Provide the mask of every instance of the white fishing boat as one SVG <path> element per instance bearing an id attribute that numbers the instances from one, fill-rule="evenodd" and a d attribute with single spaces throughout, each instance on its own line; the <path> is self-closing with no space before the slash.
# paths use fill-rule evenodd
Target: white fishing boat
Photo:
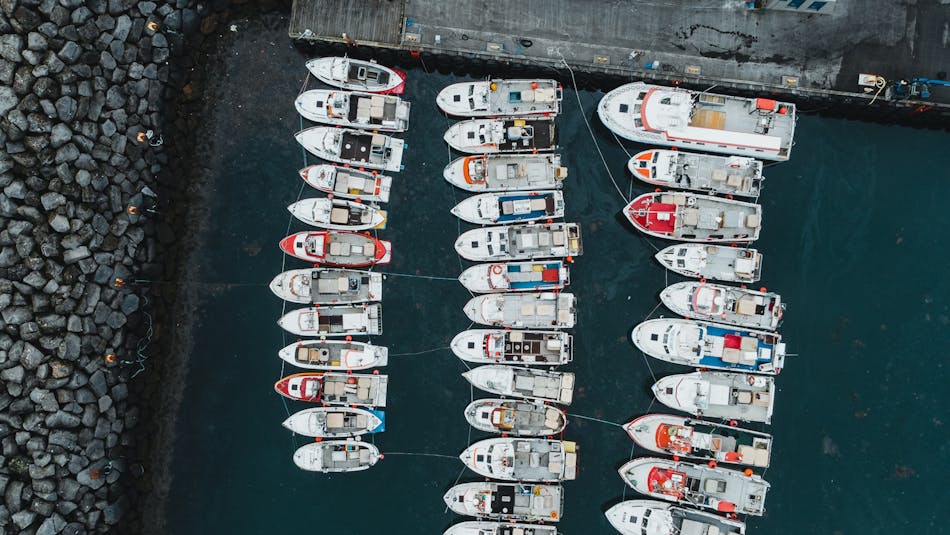
<path id="1" fill-rule="evenodd" d="M 480 475 L 497 480 L 512 481 L 555 482 L 575 479 L 577 471 L 577 446 L 575 442 L 535 438 L 515 438 L 504 437 L 480 440 L 466 449 L 459 456 L 465 466 Z"/>
<path id="2" fill-rule="evenodd" d="M 532 293 L 513 293 L 480 295 L 472 298 L 464 307 L 464 312 L 471 321 L 484 325 L 520 328 L 572 328 L 576 321 L 575 298 L 573 294 L 564 292 L 536 292 Z"/>
<path id="3" fill-rule="evenodd" d="M 557 522 L 561 519 L 564 501 L 563 487 L 555 484 L 539 484 L 507 483 L 487 481 L 458 484 L 449 489 L 444 496 L 444 501 L 449 509 L 460 515 L 507 521 L 542 522 Z"/>
<path id="4" fill-rule="evenodd" d="M 756 204 L 706 195 L 687 193 L 647 193 L 637 197 L 624 208 L 624 216 L 639 230 L 654 237 L 695 242 L 750 242 L 758 239 L 762 224 L 762 207 Z"/>
<path id="5" fill-rule="evenodd" d="M 498 119 L 471 119 L 455 123 L 445 133 L 444 140 L 452 148 L 462 153 L 477 154 L 531 152 L 556 149 L 556 132 L 553 118 L 500 118 Z"/>
<path id="6" fill-rule="evenodd" d="M 316 89 L 303 92 L 295 100 L 295 106 L 299 114 L 308 120 L 323 124 L 388 132 L 404 132 L 408 129 L 409 119 L 410 103 L 396 96 L 350 91 Z"/>
<path id="7" fill-rule="evenodd" d="M 557 527 L 535 524 L 527 524 L 507 522 L 473 521 L 467 521 L 453 525 L 446 530 L 443 535 L 558 535 Z"/>
<path id="8" fill-rule="evenodd" d="M 637 418 L 624 425 L 624 429 L 636 444 L 649 451 L 667 455 L 765 468 L 769 466 L 771 454 L 772 436 L 766 433 L 687 417 L 664 414 L 649 414 Z"/>
<path id="9" fill-rule="evenodd" d="M 760 516 L 764 513 L 764 503 L 770 484 L 757 475 L 746 475 L 739 471 L 708 465 L 650 457 L 642 457 L 630 461 L 622 466 L 619 471 L 621 478 L 635 491 L 648 496 L 685 505 L 727 513 L 746 514 Z"/>
<path id="10" fill-rule="evenodd" d="M 436 97 L 437 106 L 446 114 L 464 117 L 508 117 L 530 115 L 557 115 L 560 111 L 560 104 L 562 100 L 562 89 L 558 81 L 547 79 L 493 79 L 486 81 L 464 82 L 452 84 L 444 88 Z"/>
<path id="11" fill-rule="evenodd" d="M 737 156 L 721 156 L 683 151 L 659 149 L 652 149 L 635 154 L 628 162 L 628 168 L 633 176 L 647 183 L 674 189 L 682 189 L 710 193 L 756 197 L 760 195 L 762 184 L 762 162 L 753 158 Z"/>
<path id="12" fill-rule="evenodd" d="M 380 209 L 354 201 L 323 197 L 303 199 L 288 206 L 290 213 L 299 220 L 312 226 L 334 230 L 360 231 L 383 227 L 386 221 L 386 213 Z"/>
<path id="13" fill-rule="evenodd" d="M 306 66 L 309 71 L 323 83 L 343 89 L 390 94 L 402 94 L 406 78 L 406 73 L 392 68 L 381 65 L 373 61 L 367 61 L 345 57 L 322 57 L 307 61 Z"/>
<path id="14" fill-rule="evenodd" d="M 282 239 L 279 246 L 285 253 L 300 259 L 317 264 L 345 267 L 362 267 L 378 264 L 388 264 L 391 260 L 392 242 L 376 239 L 367 233 L 327 230 L 298 232 Z"/>
<path id="15" fill-rule="evenodd" d="M 559 434 L 565 429 L 568 420 L 566 412 L 556 407 L 542 403 L 501 399 L 479 399 L 469 403 L 464 412 L 464 416 L 470 425 L 480 431 L 516 436 L 551 436 Z"/>
<path id="16" fill-rule="evenodd" d="M 296 139 L 309 153 L 328 161 L 380 170 L 399 171 L 403 168 L 402 161 L 405 145 L 403 140 L 389 136 L 353 129 L 316 126 L 301 131 L 294 135 Z"/>
<path id="17" fill-rule="evenodd" d="M 350 439 L 351 440 L 332 440 L 305 444 L 296 450 L 293 457 L 296 465 L 303 470 L 327 473 L 352 472 L 365 470 L 373 466 L 380 458 L 380 451 L 372 444 Z"/>
<path id="18" fill-rule="evenodd" d="M 375 171 L 362 171 L 353 168 L 327 164 L 319 164 L 309 166 L 300 170 L 300 175 L 305 182 L 312 187 L 329 195 L 341 198 L 384 203 L 389 201 L 392 182 L 392 177 L 379 174 Z"/>
<path id="19" fill-rule="evenodd" d="M 310 268 L 289 270 L 279 274 L 272 280 L 269 286 L 273 293 L 282 299 L 290 302 L 304 304 L 344 304 L 375 301 L 382 301 L 382 273 L 336 268 Z"/>
<path id="20" fill-rule="evenodd" d="M 668 269 L 683 276 L 730 282 L 751 283 L 757 282 L 761 276 L 763 255 L 755 249 L 707 244 L 690 243 L 672 245 L 658 252 L 654 257 Z"/>
<path id="21" fill-rule="evenodd" d="M 277 381 L 274 386 L 276 392 L 287 398 L 297 401 L 321 403 L 325 406 L 332 405 L 341 405 L 353 407 L 385 407 L 388 389 L 388 376 L 374 373 L 368 374 L 325 372 L 303 372 L 284 377 Z"/>
<path id="22" fill-rule="evenodd" d="M 467 222 L 483 225 L 521 223 L 563 217 L 565 208 L 562 191 L 527 191 L 525 192 L 487 193 L 477 195 L 464 199 L 451 209 L 452 214 Z"/>
<path id="23" fill-rule="evenodd" d="M 484 365 L 469 370 L 461 374 L 477 388 L 494 394 L 538 401 L 545 401 L 567 405 L 572 402 L 574 385 L 574 374 L 569 372 L 557 372 L 505 365 Z"/>
<path id="24" fill-rule="evenodd" d="M 720 516 L 712 513 L 676 506 L 671 504 L 653 500 L 629 500 L 617 504 L 608 509 L 605 514 L 612 526 L 623 535 L 745 535 L 745 522 Z"/>
<path id="25" fill-rule="evenodd" d="M 384 346 L 371 345 L 363 342 L 336 340 L 300 340 L 284 347 L 278 352 L 278 356 L 286 362 L 295 366 L 306 369 L 334 371 L 352 371 L 384 366 L 388 363 L 388 348 Z"/>
<path id="26" fill-rule="evenodd" d="M 451 184 L 464 190 L 478 193 L 531 190 L 560 189 L 568 174 L 567 168 L 561 166 L 560 154 L 495 154 L 467 156 L 452 161 L 444 169 L 443 176 Z"/>
<path id="27" fill-rule="evenodd" d="M 671 375 L 661 378 L 653 385 L 652 389 L 658 401 L 671 408 L 701 417 L 769 423 L 774 407 L 775 388 L 773 377 L 737 373 L 698 371 L 688 374 Z"/>
<path id="28" fill-rule="evenodd" d="M 754 329 L 776 330 L 781 322 L 785 308 L 780 295 L 773 292 L 759 291 L 718 284 L 694 281 L 671 284 L 660 293 L 662 303 L 675 313 L 681 316 Z"/>
<path id="29" fill-rule="evenodd" d="M 624 85 L 607 93 L 598 104 L 598 115 L 605 126 L 620 137 L 642 143 L 753 157 L 763 159 L 783 161 L 788 159 L 792 148 L 796 116 L 796 105 L 765 98 L 748 98 L 653 85 L 641 81 Z"/>
<path id="30" fill-rule="evenodd" d="M 570 362 L 573 357 L 573 337 L 565 332 L 503 329 L 470 329 L 462 332 L 455 336 L 450 345 L 454 353 L 462 360 L 479 364 L 507 364 L 556 366 Z"/>
<path id="31" fill-rule="evenodd" d="M 332 337 L 341 337 L 351 335 L 377 335 L 382 333 L 381 305 L 377 304 L 365 304 L 361 305 L 348 305 L 316 307 L 295 309 L 288 312 L 278 320 L 278 325 L 289 332 L 303 336 Z"/>
<path id="32" fill-rule="evenodd" d="M 774 375 L 779 373 L 784 366 L 786 348 L 779 335 L 771 332 L 751 330 L 694 320 L 670 318 L 659 318 L 644 321 L 633 329 L 631 337 L 635 345 L 647 355 L 667 362 L 705 369 L 713 369 Z"/>
<path id="33" fill-rule="evenodd" d="M 569 267 L 564 261 L 556 260 L 542 261 L 507 262 L 475 265 L 468 268 L 459 276 L 459 280 L 464 287 L 474 293 L 489 293 L 535 291 L 549 291 L 562 289 L 570 283 Z"/>
<path id="34" fill-rule="evenodd" d="M 379 411 L 347 407 L 335 407 L 331 406 L 305 409 L 297 412 L 287 418 L 282 425 L 293 433 L 305 436 L 319 438 L 352 438 L 369 433 L 376 433 L 384 431 L 384 413 Z"/>
<path id="35" fill-rule="evenodd" d="M 570 258 L 582 255 L 581 230 L 577 223 L 529 223 L 516 225 L 475 228 L 464 233 L 456 240 L 455 247 L 458 254 L 468 260 L 479 262 L 509 260 L 526 260 L 546 258 Z"/>

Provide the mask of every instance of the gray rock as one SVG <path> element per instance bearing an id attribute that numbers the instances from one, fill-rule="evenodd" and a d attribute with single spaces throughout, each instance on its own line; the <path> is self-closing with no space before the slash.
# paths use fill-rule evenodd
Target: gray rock
<path id="1" fill-rule="evenodd" d="M 0 378 L 5 382 L 10 382 L 18 384 L 21 383 L 24 377 L 24 368 L 18 364 L 17 366 L 3 370 L 0 374 Z"/>
<path id="2" fill-rule="evenodd" d="M 132 27 L 132 23 L 131 18 L 127 15 L 123 14 L 115 20 L 115 28 L 112 33 L 113 37 L 117 40 L 122 41 L 126 40 Z"/>
<path id="3" fill-rule="evenodd" d="M 70 332 L 65 335 L 58 349 L 58 354 L 60 358 L 71 361 L 76 359 L 80 356 L 81 348 L 81 340 L 79 336 L 73 332 Z M 82 329 L 81 320 L 79 320 L 79 331 L 75 331 L 79 333 Z M 78 318 L 76 316 L 70 316 Z"/>
<path id="4" fill-rule="evenodd" d="M 130 315 L 138 310 L 140 305 L 140 298 L 135 294 L 128 294 L 123 300 L 121 306 L 121 310 L 125 315 Z"/>
<path id="5" fill-rule="evenodd" d="M 68 64 L 73 64 L 78 60 L 82 53 L 82 49 L 75 41 L 67 41 L 57 54 L 61 60 Z"/>
<path id="6" fill-rule="evenodd" d="M 65 122 L 69 122 L 75 119 L 78 108 L 78 104 L 76 100 L 69 96 L 62 96 L 56 101 L 55 106 L 59 119 Z"/>
<path id="7" fill-rule="evenodd" d="M 0 87 L 0 116 L 5 114 L 10 110 L 17 106 L 19 100 L 13 88 L 2 84 Z"/>
<path id="8" fill-rule="evenodd" d="M 103 511 L 103 520 L 108 525 L 115 525 L 120 521 L 128 506 L 128 499 L 124 496 L 120 496 L 116 502 L 107 506 Z M 37 535 L 40 535 L 38 531 Z"/>
<path id="9" fill-rule="evenodd" d="M 108 387 L 105 376 L 102 370 L 98 370 L 89 377 L 89 385 L 95 394 L 100 397 L 105 395 L 108 391 Z"/>
<path id="10" fill-rule="evenodd" d="M 78 148 L 72 143 L 69 143 L 56 150 L 55 160 L 57 164 L 76 161 L 80 155 Z"/>
<path id="11" fill-rule="evenodd" d="M 102 475 L 101 470 L 107 463 L 103 461 L 100 461 L 79 472 L 76 477 L 78 483 L 96 490 L 102 487 L 105 483 L 105 479 Z"/>
<path id="12" fill-rule="evenodd" d="M 32 390 L 29 397 L 32 401 L 40 406 L 45 412 L 54 412 L 59 410 L 59 405 L 53 393 L 49 390 L 36 388 L 36 389 Z"/>
<path id="13" fill-rule="evenodd" d="M 21 53 L 23 50 L 23 41 L 22 36 L 15 34 L 6 34 L 4 35 L 0 35 L 0 56 L 12 62 L 19 62 L 22 58 Z"/>
<path id="14" fill-rule="evenodd" d="M 46 38 L 42 33 L 34 32 L 30 32 L 27 37 L 27 47 L 32 50 L 41 51 L 46 49 L 48 45 L 48 42 Z"/>
<path id="15" fill-rule="evenodd" d="M 57 359 L 53 359 L 49 362 L 51 377 L 55 379 L 61 379 L 69 377 L 73 371 L 73 367 L 70 363 Z"/>
<path id="16" fill-rule="evenodd" d="M 106 94 L 105 104 L 108 109 L 115 109 L 122 108 L 125 104 L 127 100 L 127 96 L 120 86 L 111 86 Z"/>
<path id="17" fill-rule="evenodd" d="M 115 69 L 117 65 L 116 59 L 107 51 L 102 51 L 100 55 L 100 65 L 104 68 L 110 70 Z"/>
<path id="18" fill-rule="evenodd" d="M 60 514 L 53 513 L 52 515 L 45 519 L 36 531 L 36 535 L 56 535 L 63 531 L 66 526 L 66 522 Z"/>
<path id="19" fill-rule="evenodd" d="M 78 438 L 75 432 L 63 430 L 54 430 L 50 432 L 48 440 L 49 444 L 59 446 L 69 451 L 74 451 L 78 448 L 77 444 Z"/>
<path id="20" fill-rule="evenodd" d="M 59 148 L 72 139 L 73 133 L 67 125 L 63 123 L 58 123 L 52 127 L 50 138 L 50 142 L 53 148 Z"/>
<path id="21" fill-rule="evenodd" d="M 20 327 L 20 338 L 25 341 L 33 341 L 37 340 L 40 336 L 40 328 L 36 322 L 25 322 Z"/>
<path id="22" fill-rule="evenodd" d="M 48 428 L 77 428 L 81 423 L 80 417 L 62 410 L 58 411 L 53 413 L 46 417 L 45 423 Z"/>
<path id="23" fill-rule="evenodd" d="M 106 321 L 107 325 L 113 329 L 117 330 L 121 328 L 127 321 L 127 317 L 123 314 L 116 311 L 112 311 L 109 315 Z"/>
<path id="24" fill-rule="evenodd" d="M 36 369 L 41 364 L 45 357 L 41 351 L 28 342 L 24 342 L 22 352 L 20 356 L 20 362 L 26 369 L 31 370 Z"/>
<path id="25" fill-rule="evenodd" d="M 57 214 L 49 219 L 49 224 L 51 228 L 58 233 L 63 234 L 69 232 L 70 228 L 70 224 L 68 218 L 60 214 Z"/>
<path id="26" fill-rule="evenodd" d="M 41 203 L 45 211 L 51 211 L 67 203 L 65 196 L 57 192 L 47 192 L 40 197 Z"/>
<path id="27" fill-rule="evenodd" d="M 32 511 L 27 510 L 23 510 L 13 514 L 11 518 L 16 526 L 22 530 L 24 530 L 32 524 L 35 518 L 36 514 Z"/>
<path id="28" fill-rule="evenodd" d="M 98 402 L 98 406 L 100 413 L 104 413 L 108 411 L 113 405 L 113 401 L 111 397 L 106 395 L 99 398 Z"/>
<path id="29" fill-rule="evenodd" d="M 63 256 L 63 259 L 66 264 L 71 264 L 83 259 L 87 258 L 91 256 L 89 249 L 85 246 L 82 246 L 66 251 Z"/>

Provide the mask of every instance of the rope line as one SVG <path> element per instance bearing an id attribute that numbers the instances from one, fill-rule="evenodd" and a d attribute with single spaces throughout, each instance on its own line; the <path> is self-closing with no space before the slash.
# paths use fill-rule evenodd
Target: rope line
<path id="1" fill-rule="evenodd" d="M 443 458 L 455 460 L 459 460 L 457 456 L 453 456 L 441 454 L 420 452 L 385 452 L 384 455 L 388 456 L 392 455 L 413 456 Z"/>
<path id="2" fill-rule="evenodd" d="M 439 347 L 421 351 L 414 352 L 400 353 L 388 355 L 391 357 L 412 356 L 422 355 L 425 354 L 432 353 L 448 349 L 450 349 L 450 346 L 445 346 L 443 347 Z"/>
<path id="3" fill-rule="evenodd" d="M 622 424 L 592 417 L 577 414 L 569 413 L 568 412 L 568 416 L 575 418 L 597 422 L 623 428 Z"/>

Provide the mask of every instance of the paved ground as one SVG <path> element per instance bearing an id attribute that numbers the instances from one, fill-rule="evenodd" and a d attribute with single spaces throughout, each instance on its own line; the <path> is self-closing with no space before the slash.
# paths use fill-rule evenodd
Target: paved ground
<path id="1" fill-rule="evenodd" d="M 634 74 L 650 72 L 645 64 L 659 61 L 659 73 L 688 76 L 697 73 L 706 78 L 768 86 L 788 86 L 788 76 L 798 87 L 856 92 L 859 72 L 881 74 L 889 80 L 917 76 L 933 78 L 950 70 L 950 0 L 840 0 L 834 14 L 807 14 L 769 10 L 751 11 L 741 0 L 463 0 L 346 1 L 340 0 L 310 0 L 313 13 L 323 15 L 322 22 L 308 22 L 317 35 L 337 36 L 344 31 L 336 14 L 363 5 L 361 25 L 350 23 L 349 37 L 399 46 L 417 46 L 427 49 L 519 56 L 523 59 L 544 62 L 558 61 L 562 55 L 570 64 Z M 399 4 L 407 21 L 400 38 L 374 39 L 380 30 L 362 32 L 366 19 L 391 31 L 393 6 Z M 935 100 L 950 102 L 950 87 L 931 89 Z"/>

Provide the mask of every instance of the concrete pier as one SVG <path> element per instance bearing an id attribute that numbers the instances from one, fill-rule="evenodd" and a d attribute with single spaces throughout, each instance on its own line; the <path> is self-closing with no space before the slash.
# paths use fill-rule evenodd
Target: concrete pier
<path id="1" fill-rule="evenodd" d="M 652 0 L 646 1 L 574 0 L 295 0 L 289 35 L 299 40 L 393 49 L 417 55 L 459 57 L 508 64 L 562 68 L 565 62 L 577 71 L 616 83 L 626 79 L 648 79 L 705 88 L 716 84 L 721 92 L 766 93 L 806 103 L 829 106 L 866 107 L 870 117 L 882 108 L 888 116 L 911 123 L 932 124 L 950 117 L 950 87 L 930 86 L 930 99 L 898 98 L 890 87 L 896 80 L 917 78 L 945 79 L 950 68 L 950 6 L 946 1 L 839 0 L 832 14 L 805 13 L 749 8 L 749 2 L 734 0 Z M 861 73 L 880 75 L 888 82 L 888 89 L 866 88 L 857 85 Z"/>

